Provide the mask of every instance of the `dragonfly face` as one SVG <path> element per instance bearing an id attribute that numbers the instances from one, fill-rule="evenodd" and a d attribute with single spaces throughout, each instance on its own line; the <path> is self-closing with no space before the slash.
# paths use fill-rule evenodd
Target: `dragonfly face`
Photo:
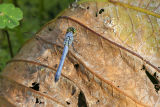
<path id="1" fill-rule="evenodd" d="M 74 35 L 76 33 L 76 29 L 74 27 L 70 27 L 67 29 L 67 33 L 70 32 L 72 32 Z"/>

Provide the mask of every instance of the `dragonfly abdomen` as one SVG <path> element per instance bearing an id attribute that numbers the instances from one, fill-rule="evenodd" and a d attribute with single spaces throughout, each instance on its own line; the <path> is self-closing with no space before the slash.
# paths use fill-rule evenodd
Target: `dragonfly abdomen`
<path id="1" fill-rule="evenodd" d="M 57 82 L 58 81 L 61 74 L 61 72 L 65 59 L 68 52 L 68 46 L 66 45 L 65 44 L 64 48 L 60 62 L 55 76 L 55 82 Z"/>

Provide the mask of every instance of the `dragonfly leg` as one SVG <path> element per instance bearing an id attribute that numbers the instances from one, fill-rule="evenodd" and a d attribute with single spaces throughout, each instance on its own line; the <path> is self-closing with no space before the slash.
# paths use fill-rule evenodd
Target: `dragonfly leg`
<path id="1" fill-rule="evenodd" d="M 78 54 L 79 54 L 75 48 L 74 47 L 74 42 L 72 43 L 73 51 L 76 52 Z"/>

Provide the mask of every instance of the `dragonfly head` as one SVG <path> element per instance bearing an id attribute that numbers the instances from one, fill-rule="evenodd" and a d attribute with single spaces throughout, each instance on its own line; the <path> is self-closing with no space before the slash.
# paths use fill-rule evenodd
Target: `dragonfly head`
<path id="1" fill-rule="evenodd" d="M 74 35 L 76 33 L 76 29 L 73 27 L 69 27 L 67 30 L 67 32 L 72 32 Z"/>

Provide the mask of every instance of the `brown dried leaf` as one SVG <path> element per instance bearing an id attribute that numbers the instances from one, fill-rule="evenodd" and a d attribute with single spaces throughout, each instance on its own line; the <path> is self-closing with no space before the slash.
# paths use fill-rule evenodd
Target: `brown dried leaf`
<path id="1" fill-rule="evenodd" d="M 87 106 L 91 107 L 104 106 L 110 107 L 114 106 L 123 107 L 160 106 L 159 95 L 156 91 L 150 79 L 145 72 L 148 72 L 151 76 L 155 74 L 159 75 L 160 70 L 157 68 L 160 64 L 159 35 L 159 20 L 156 16 L 148 15 L 144 12 L 129 8 L 126 7 L 118 2 L 108 1 L 110 2 L 92 2 L 84 3 L 76 7 L 73 7 L 65 11 L 61 17 L 47 24 L 31 39 L 23 46 L 21 50 L 6 67 L 1 75 L 0 82 L 0 93 L 2 97 L 0 99 L 4 99 L 5 101 L 17 106 L 44 106 L 49 107 L 56 106 L 66 106 L 77 107 Z M 74 47 L 76 51 L 71 46 L 64 64 L 61 77 L 57 84 L 54 81 L 54 76 L 59 63 L 63 47 L 63 41 L 66 29 L 71 26 L 75 27 L 77 30 L 77 35 L 74 39 Z M 134 2 L 125 1 L 130 5 L 134 6 Z M 142 2 L 135 6 L 141 7 L 144 4 Z M 160 78 L 156 76 L 157 80 Z"/>

